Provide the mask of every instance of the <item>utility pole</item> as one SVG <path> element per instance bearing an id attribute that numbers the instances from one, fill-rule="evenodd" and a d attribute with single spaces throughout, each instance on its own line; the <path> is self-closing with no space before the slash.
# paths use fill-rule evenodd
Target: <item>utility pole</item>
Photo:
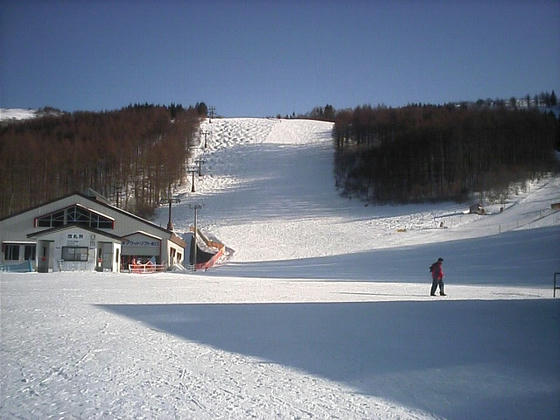
<path id="1" fill-rule="evenodd" d="M 189 207 L 194 210 L 194 218 L 193 247 L 193 271 L 196 271 L 197 257 L 197 211 L 202 208 L 202 204 L 190 204 Z"/>

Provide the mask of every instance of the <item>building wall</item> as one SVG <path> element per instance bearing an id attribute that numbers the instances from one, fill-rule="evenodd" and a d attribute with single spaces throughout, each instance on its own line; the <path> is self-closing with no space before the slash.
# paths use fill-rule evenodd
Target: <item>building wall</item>
<path id="1" fill-rule="evenodd" d="M 170 241 L 165 244 L 167 245 L 166 252 L 170 267 L 171 266 L 177 263 L 182 264 L 184 263 L 185 253 L 186 252 L 184 248 Z"/>
<path id="2" fill-rule="evenodd" d="M 162 247 L 160 238 L 139 232 L 123 237 L 122 247 L 123 255 L 148 256 L 154 256 L 161 257 L 161 249 Z"/>
<path id="3" fill-rule="evenodd" d="M 29 241 L 25 241 L 13 242 L 9 244 L 2 244 L 2 247 L 0 251 L 0 262 L 5 262 L 12 264 L 18 264 L 28 260 L 32 260 L 32 265 L 35 266 L 36 254 L 36 242 L 27 240 Z M 9 245 L 12 249 L 10 253 L 6 252 L 5 248 Z M 5 261 L 4 254 L 12 254 L 9 259 Z M 14 253 L 14 247 L 18 249 Z M 17 256 L 17 258 L 13 257 Z"/>
<path id="4" fill-rule="evenodd" d="M 176 244 L 168 245 L 171 234 L 165 230 L 157 227 L 149 222 L 137 218 L 133 215 L 112 208 L 78 194 L 75 194 L 16 215 L 0 221 L 0 243 L 14 241 L 30 241 L 27 235 L 45 230 L 45 227 L 35 227 L 34 222 L 36 218 L 76 204 L 79 204 L 94 211 L 109 217 L 115 220 L 114 229 L 98 229 L 120 237 L 132 234 L 141 231 L 158 238 L 162 241 L 161 263 L 169 265 L 169 247 L 180 247 Z M 0 256 L 0 261 L 4 262 L 4 252 Z M 24 251 L 20 250 L 20 257 Z M 24 261 L 21 256 L 19 261 Z"/>
<path id="5" fill-rule="evenodd" d="M 118 254 L 120 260 L 120 241 L 114 238 L 106 237 L 78 227 L 71 227 L 51 233 L 42 235 L 38 238 L 41 241 L 51 241 L 51 245 L 50 262 L 49 267 L 54 271 L 93 271 L 97 268 L 101 271 L 109 271 L 116 272 L 120 271 L 120 261 L 116 262 L 116 255 Z M 84 251 L 84 256 L 87 251 L 87 259 L 83 260 L 68 260 L 64 255 L 64 248 L 78 248 Z M 103 261 L 99 261 L 99 250 L 102 250 Z"/>

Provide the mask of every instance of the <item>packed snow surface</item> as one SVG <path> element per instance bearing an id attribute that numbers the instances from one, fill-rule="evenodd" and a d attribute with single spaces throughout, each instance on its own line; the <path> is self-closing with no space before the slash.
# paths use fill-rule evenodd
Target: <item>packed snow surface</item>
<path id="1" fill-rule="evenodd" d="M 207 272 L 142 275 L 99 273 L 1 274 L 1 359 L 0 418 L 312 418 L 560 418 L 560 304 L 552 298 L 553 272 L 560 272 L 560 214 L 550 204 L 560 202 L 560 177 L 547 177 L 516 189 L 505 202 L 487 206 L 488 216 L 466 214 L 468 204 L 447 203 L 399 206 L 366 206 L 363 201 L 339 197 L 334 185 L 331 123 L 310 121 L 262 119 L 216 119 L 202 123 L 201 131 L 211 132 L 194 156 L 204 160 L 201 177 L 195 177 L 196 192 L 192 194 L 190 180 L 178 194 L 181 201 L 171 209 L 177 233 L 186 237 L 193 218 L 192 204 L 202 204 L 197 225 L 235 251 L 230 261 Z M 446 297 L 428 297 L 431 281 L 427 267 L 441 255 L 445 260 Z M 162 207 L 155 220 L 165 226 L 168 214 Z"/>

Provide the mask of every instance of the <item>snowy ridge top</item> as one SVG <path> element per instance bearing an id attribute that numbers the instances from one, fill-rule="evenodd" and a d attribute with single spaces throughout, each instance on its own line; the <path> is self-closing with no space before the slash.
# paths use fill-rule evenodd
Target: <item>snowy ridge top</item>
<path id="1" fill-rule="evenodd" d="M 10 108 L 0 108 L 0 122 L 21 121 L 36 118 L 47 116 L 60 116 L 66 113 L 59 110 L 47 107 L 47 108 L 36 109 Z"/>
<path id="2" fill-rule="evenodd" d="M 38 111 L 33 109 L 9 108 L 0 108 L 0 121 L 11 120 L 22 120 L 36 118 Z"/>

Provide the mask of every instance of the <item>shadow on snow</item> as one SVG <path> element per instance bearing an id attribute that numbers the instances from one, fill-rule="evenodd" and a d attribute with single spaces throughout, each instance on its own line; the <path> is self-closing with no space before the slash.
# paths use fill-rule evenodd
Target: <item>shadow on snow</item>
<path id="1" fill-rule="evenodd" d="M 445 258 L 444 267 L 447 284 L 477 284 L 519 286 L 552 286 L 554 271 L 560 271 L 560 226 L 546 228 L 507 232 L 499 235 L 470 239 L 395 248 L 380 249 L 351 254 L 288 260 L 248 262 L 232 262 L 204 273 L 206 276 L 272 278 L 291 278 L 342 281 L 402 282 L 431 282 L 428 267 L 439 255 Z"/>
<path id="2" fill-rule="evenodd" d="M 105 310 L 134 319 L 154 329 L 219 349 L 257 358 L 267 363 L 272 362 L 351 386 L 359 392 L 395 401 L 407 406 L 454 418 L 559 418 L 560 369 L 557 362 L 560 358 L 560 304 L 551 300 L 509 301 L 403 302 L 286 304 L 185 304 L 97 305 Z"/>

